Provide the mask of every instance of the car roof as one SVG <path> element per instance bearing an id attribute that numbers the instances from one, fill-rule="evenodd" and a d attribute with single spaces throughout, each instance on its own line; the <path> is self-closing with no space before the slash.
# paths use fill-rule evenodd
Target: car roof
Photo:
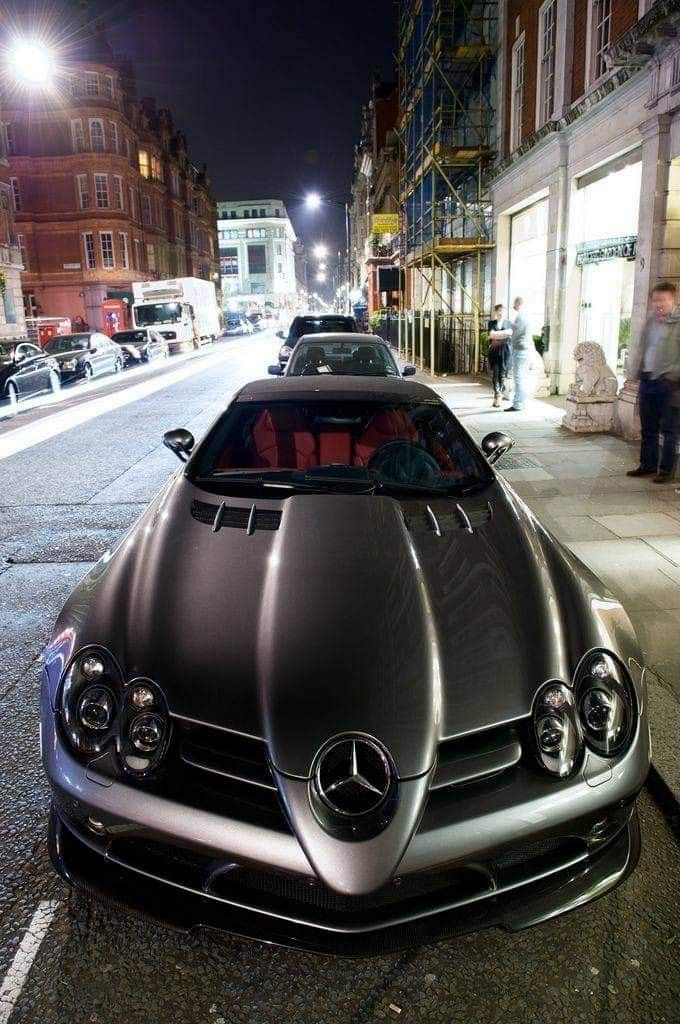
<path id="1" fill-rule="evenodd" d="M 311 313 L 306 314 L 298 314 L 293 318 L 293 322 L 300 321 L 312 321 L 314 322 L 327 320 L 342 321 L 354 321 L 354 316 L 335 313 L 321 313 L 317 314 Z"/>
<path id="2" fill-rule="evenodd" d="M 248 383 L 235 396 L 235 402 L 265 401 L 315 400 L 357 399 L 362 398 L 395 401 L 424 401 L 441 403 L 440 397 L 428 386 L 412 380 L 395 377 L 323 376 L 310 376 L 265 378 Z"/>
<path id="3" fill-rule="evenodd" d="M 384 339 L 379 336 L 372 334 L 353 332 L 319 332 L 306 335 L 302 335 L 298 340 L 298 345 L 303 343 L 314 344 L 334 343 L 351 345 L 362 344 L 378 344 L 385 345 Z"/>

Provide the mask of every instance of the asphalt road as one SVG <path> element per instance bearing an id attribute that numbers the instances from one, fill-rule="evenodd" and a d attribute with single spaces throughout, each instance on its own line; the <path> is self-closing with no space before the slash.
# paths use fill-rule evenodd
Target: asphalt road
<path id="1" fill-rule="evenodd" d="M 0 964 L 0 1024 L 99 1024 L 177 1022 L 292 1024 L 383 1021 L 545 1024 L 549 1022 L 662 1024 L 678 1020 L 678 995 L 680 858 L 666 822 L 645 791 L 640 800 L 644 852 L 638 869 L 625 885 L 592 906 L 520 934 L 489 931 L 396 955 L 353 961 L 307 955 L 212 933 L 178 934 L 76 896 L 53 874 L 44 848 L 48 794 L 39 763 L 37 735 L 40 652 L 62 600 L 85 570 L 134 520 L 178 463 L 159 441 L 164 430 L 183 425 L 200 435 L 239 384 L 263 373 L 276 352 L 276 339 L 270 334 L 226 341 L 190 360 L 150 370 L 140 379 L 123 379 L 69 395 L 57 408 L 30 410 L 0 424 Z M 76 425 L 64 426 L 67 408 Z M 157 389 L 134 393 L 142 384 Z"/>

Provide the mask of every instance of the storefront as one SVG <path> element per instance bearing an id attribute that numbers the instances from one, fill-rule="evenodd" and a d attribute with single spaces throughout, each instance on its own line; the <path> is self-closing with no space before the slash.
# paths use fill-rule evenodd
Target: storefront
<path id="1" fill-rule="evenodd" d="M 601 345 L 610 366 L 623 376 L 627 361 L 634 293 L 638 219 L 641 182 L 641 164 L 638 150 L 577 179 L 572 201 L 571 217 L 576 245 L 576 267 L 579 274 L 578 342 L 592 341 Z"/>
<path id="2" fill-rule="evenodd" d="M 532 334 L 540 334 L 545 321 L 548 226 L 548 198 L 538 201 L 511 216 L 510 229 L 510 259 L 508 304 L 510 308 L 516 297 L 521 296 L 524 301 L 523 311 L 528 320 Z"/>

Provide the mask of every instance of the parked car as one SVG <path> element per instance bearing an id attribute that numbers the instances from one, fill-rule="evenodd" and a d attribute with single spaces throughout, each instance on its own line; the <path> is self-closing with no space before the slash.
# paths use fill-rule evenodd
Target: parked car
<path id="1" fill-rule="evenodd" d="M 156 331 L 150 328 L 141 328 L 137 329 L 118 332 L 112 335 L 112 341 L 120 346 L 123 354 L 125 367 L 137 365 L 143 362 L 150 362 L 156 359 L 167 359 L 169 355 L 169 345 L 166 339 Z"/>
<path id="2" fill-rule="evenodd" d="M 29 342 L 0 341 L 0 398 L 8 401 L 11 406 L 16 406 L 19 400 L 43 393 L 57 392 L 61 386 L 58 362 L 43 350 Z"/>
<path id="3" fill-rule="evenodd" d="M 278 363 L 268 366 L 268 372 L 273 376 L 295 376 L 328 374 L 335 375 L 407 377 L 417 373 L 416 366 L 407 365 L 400 371 L 391 350 L 380 337 L 368 334 L 352 334 L 349 339 L 346 333 L 335 334 L 329 333 L 301 337 L 297 343 L 288 362 L 283 370 Z"/>
<path id="4" fill-rule="evenodd" d="M 266 326 L 266 323 L 262 315 L 258 313 L 259 314 L 250 314 L 247 318 L 249 322 L 250 322 L 254 332 L 259 332 L 264 330 Z"/>
<path id="5" fill-rule="evenodd" d="M 354 317 L 337 314 L 307 314 L 294 317 L 287 332 L 281 330 L 277 332 L 277 336 L 285 343 L 280 347 L 278 359 L 281 366 L 286 364 L 298 340 L 304 335 L 320 333 L 344 333 L 348 332 L 357 333 L 358 328 Z"/>
<path id="6" fill-rule="evenodd" d="M 106 335 L 100 332 L 95 331 L 75 334 L 54 336 L 45 346 L 45 350 L 58 361 L 62 384 L 78 380 L 84 380 L 110 373 L 118 373 L 123 369 L 124 357 L 120 347 Z"/>
<path id="7" fill-rule="evenodd" d="M 169 430 L 163 441 L 187 465 L 172 477 L 136 525 L 79 583 L 58 618 L 44 657 L 41 738 L 43 762 L 53 791 L 48 850 L 57 869 L 69 883 L 186 928 L 203 925 L 326 952 L 375 952 L 488 925 L 518 930 L 602 896 L 631 874 L 641 845 L 634 801 L 648 774 L 650 752 L 643 657 L 627 614 L 599 580 L 542 526 L 492 466 L 513 444 L 507 434 L 489 433 L 478 448 L 446 404 L 426 385 L 403 379 L 314 376 L 258 381 L 244 386 L 197 446 L 187 429 Z"/>
<path id="8" fill-rule="evenodd" d="M 249 334 L 253 334 L 253 326 L 244 314 L 229 314 L 225 317 L 223 335 L 228 336 Z"/>

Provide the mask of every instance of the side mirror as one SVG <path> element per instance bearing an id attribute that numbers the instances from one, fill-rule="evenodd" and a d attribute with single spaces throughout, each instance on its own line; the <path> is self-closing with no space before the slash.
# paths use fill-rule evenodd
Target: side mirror
<path id="1" fill-rule="evenodd" d="M 177 428 L 164 433 L 163 438 L 163 444 L 167 447 L 183 462 L 187 462 L 194 445 L 194 437 L 188 430 L 181 428 Z"/>
<path id="2" fill-rule="evenodd" d="M 279 330 L 276 332 L 276 336 L 281 339 L 285 339 L 285 335 L 283 330 Z"/>
<path id="3" fill-rule="evenodd" d="M 403 377 L 406 377 L 414 375 L 417 373 L 417 367 L 414 365 L 408 364 L 403 367 L 402 374 Z"/>
<path id="4" fill-rule="evenodd" d="M 284 373 L 282 367 L 278 364 L 273 364 L 268 366 L 268 373 L 271 375 L 280 376 Z"/>
<path id="5" fill-rule="evenodd" d="M 488 434 L 484 437 L 481 443 L 481 448 L 489 463 L 492 465 L 496 462 L 514 446 L 514 440 L 505 433 L 496 431 Z"/>

